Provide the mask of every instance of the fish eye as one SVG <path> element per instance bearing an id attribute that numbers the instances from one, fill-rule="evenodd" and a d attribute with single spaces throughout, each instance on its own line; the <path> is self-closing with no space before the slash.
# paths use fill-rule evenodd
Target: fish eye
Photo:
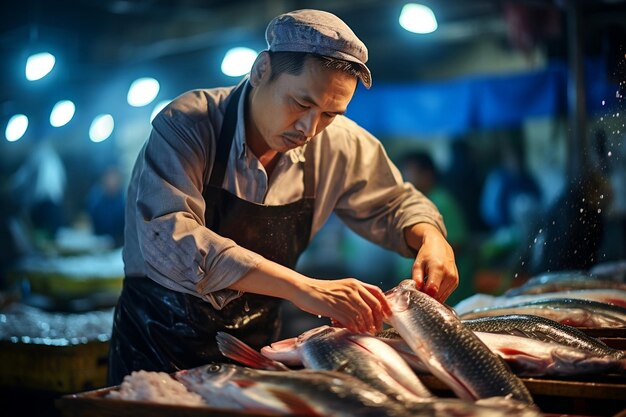
<path id="1" fill-rule="evenodd" d="M 210 364 L 212 365 L 208 365 L 207 369 L 207 373 L 213 373 L 217 372 L 221 369 L 220 365 L 216 364 Z"/>

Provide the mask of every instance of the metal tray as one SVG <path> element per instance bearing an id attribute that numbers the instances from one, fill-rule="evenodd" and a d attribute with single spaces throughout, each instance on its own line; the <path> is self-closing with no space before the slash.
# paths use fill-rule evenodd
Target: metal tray
<path id="1" fill-rule="evenodd" d="M 55 405 L 61 412 L 63 417 L 175 417 L 262 417 L 284 417 L 286 415 L 260 411 L 253 413 L 203 407 L 163 404 L 145 401 L 134 401 L 106 398 L 108 393 L 120 387 L 116 386 L 63 396 L 55 401 Z M 285 417 L 299 417 L 295 415 Z"/>

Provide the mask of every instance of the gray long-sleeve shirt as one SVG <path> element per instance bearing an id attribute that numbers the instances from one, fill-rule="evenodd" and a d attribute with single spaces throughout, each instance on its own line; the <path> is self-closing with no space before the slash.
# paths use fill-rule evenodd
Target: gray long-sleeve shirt
<path id="1" fill-rule="evenodd" d="M 207 185 L 212 168 L 216 147 L 231 87 L 190 91 L 174 100 L 153 121 L 153 131 L 137 158 L 129 186 L 126 213 L 125 245 L 123 253 L 126 276 L 147 276 L 170 289 L 195 295 L 210 301 L 218 309 L 235 296 L 227 289 L 264 258 L 205 227 L 203 189 Z M 392 163 L 378 140 L 345 116 L 337 116 L 331 125 L 305 145 L 313 147 L 316 181 L 316 193 L 311 239 L 334 211 L 353 230 L 377 244 L 407 256 L 415 256 L 404 240 L 403 228 L 422 222 L 433 224 L 446 233 L 441 217 L 433 204 L 410 184 L 404 183 L 398 170 Z M 243 111 L 246 94 L 242 94 L 238 107 L 238 122 L 228 162 L 223 188 L 245 200 L 268 205 L 282 205 L 302 198 L 304 189 L 302 165 L 298 162 L 304 160 L 304 147 L 282 153 L 270 179 L 258 159 L 246 148 Z"/>

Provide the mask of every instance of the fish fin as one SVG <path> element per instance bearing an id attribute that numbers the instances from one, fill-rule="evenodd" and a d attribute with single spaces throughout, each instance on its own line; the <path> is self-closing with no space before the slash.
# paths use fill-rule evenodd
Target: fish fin
<path id="1" fill-rule="evenodd" d="M 267 358 L 239 339 L 227 333 L 219 331 L 216 337 L 218 348 L 222 354 L 226 357 L 256 369 L 281 370 L 289 370 L 289 368 L 280 362 Z"/>
<path id="2" fill-rule="evenodd" d="M 323 417 L 313 406 L 308 403 L 295 393 L 287 391 L 275 389 L 269 389 L 268 391 L 275 397 L 284 403 L 292 412 L 292 414 L 305 416 L 318 417 Z"/>

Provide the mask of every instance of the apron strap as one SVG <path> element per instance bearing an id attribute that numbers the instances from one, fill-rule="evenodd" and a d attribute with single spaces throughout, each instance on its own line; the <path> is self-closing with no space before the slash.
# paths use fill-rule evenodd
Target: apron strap
<path id="1" fill-rule="evenodd" d="M 304 198 L 315 198 L 315 167 L 313 153 L 313 147 L 308 144 L 304 150 L 305 161 L 303 164 L 304 188 Z"/>
<path id="2" fill-rule="evenodd" d="M 232 93 L 228 104 L 226 110 L 224 119 L 218 140 L 216 146 L 216 153 L 211 174 L 209 181 L 210 185 L 217 188 L 221 188 L 223 183 L 232 143 L 234 136 L 237 120 L 237 109 L 240 97 L 246 83 L 241 83 Z"/>

